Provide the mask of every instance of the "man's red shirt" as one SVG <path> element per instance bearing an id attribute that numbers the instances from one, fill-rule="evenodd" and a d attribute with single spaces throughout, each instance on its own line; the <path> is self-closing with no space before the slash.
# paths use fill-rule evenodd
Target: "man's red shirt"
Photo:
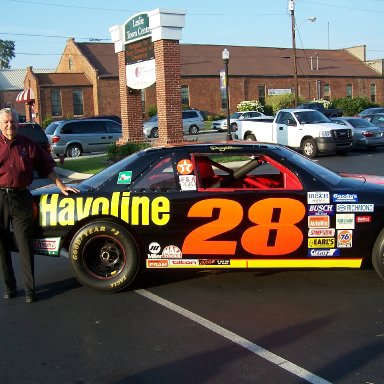
<path id="1" fill-rule="evenodd" d="M 37 143 L 27 137 L 22 135 L 18 135 L 11 141 L 0 134 L 0 188 L 22 188 L 27 187 L 31 184 L 34 170 L 46 176 L 52 172 L 56 164 L 50 155 Z"/>

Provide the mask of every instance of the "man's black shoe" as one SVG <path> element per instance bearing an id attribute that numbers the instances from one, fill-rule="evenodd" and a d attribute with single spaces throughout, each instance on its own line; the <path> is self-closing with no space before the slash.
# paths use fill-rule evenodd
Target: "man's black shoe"
<path id="1" fill-rule="evenodd" d="M 36 296 L 34 292 L 27 292 L 25 297 L 26 303 L 32 303 L 36 301 Z"/>
<path id="2" fill-rule="evenodd" d="M 8 290 L 3 293 L 3 298 L 6 299 L 11 299 L 16 297 L 16 291 L 10 290 Z"/>

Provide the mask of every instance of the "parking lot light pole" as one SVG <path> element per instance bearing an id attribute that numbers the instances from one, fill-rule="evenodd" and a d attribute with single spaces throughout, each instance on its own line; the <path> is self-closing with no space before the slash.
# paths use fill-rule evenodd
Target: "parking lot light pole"
<path id="1" fill-rule="evenodd" d="M 225 85 L 226 101 L 227 129 L 226 140 L 228 141 L 232 140 L 231 130 L 230 119 L 229 95 L 229 86 L 228 71 L 229 55 L 229 51 L 225 48 L 222 53 L 222 58 L 224 62 L 225 66 Z"/>

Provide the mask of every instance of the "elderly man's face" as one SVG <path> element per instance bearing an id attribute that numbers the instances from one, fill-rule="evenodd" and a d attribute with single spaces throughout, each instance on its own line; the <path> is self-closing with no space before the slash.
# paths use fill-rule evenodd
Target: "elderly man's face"
<path id="1" fill-rule="evenodd" d="M 0 114 L 0 129 L 2 133 L 8 140 L 12 140 L 16 135 L 17 133 L 18 123 L 16 115 L 10 111 L 8 112 L 4 112 Z"/>

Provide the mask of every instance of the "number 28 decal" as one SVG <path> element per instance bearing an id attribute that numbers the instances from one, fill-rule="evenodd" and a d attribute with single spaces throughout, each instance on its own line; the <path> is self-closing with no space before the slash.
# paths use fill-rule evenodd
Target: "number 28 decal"
<path id="1" fill-rule="evenodd" d="M 300 201 L 289 198 L 267 198 L 254 203 L 248 210 L 248 218 L 254 225 L 244 230 L 241 236 L 240 241 L 244 250 L 252 254 L 266 256 L 284 255 L 293 252 L 300 247 L 303 241 L 303 232 L 295 225 L 302 220 L 305 214 L 305 207 Z M 216 198 L 199 201 L 190 208 L 188 218 L 212 218 L 214 209 L 218 211 L 218 217 L 211 221 L 198 227 L 188 234 L 184 241 L 182 249 L 182 254 L 208 254 L 235 255 L 237 240 L 212 240 L 212 238 L 226 233 L 238 227 L 242 221 L 244 213 L 242 205 L 234 200 Z"/>

